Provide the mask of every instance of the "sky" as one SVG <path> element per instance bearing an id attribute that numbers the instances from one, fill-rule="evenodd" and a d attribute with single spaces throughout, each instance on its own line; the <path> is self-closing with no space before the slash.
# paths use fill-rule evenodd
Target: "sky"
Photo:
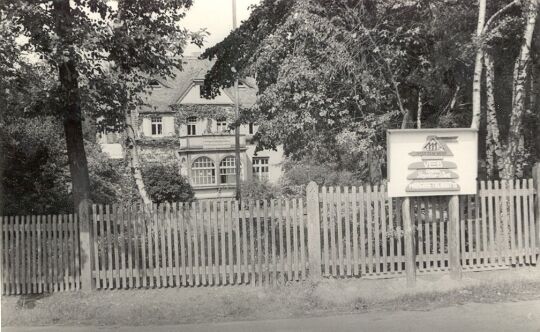
<path id="1" fill-rule="evenodd" d="M 189 44 L 185 51 L 184 55 L 190 55 L 194 52 L 201 52 L 206 48 L 214 45 L 222 40 L 229 34 L 232 29 L 232 0 L 194 0 L 193 5 L 187 13 L 186 17 L 182 20 L 181 25 L 189 30 L 195 31 L 205 27 L 210 34 L 206 39 L 203 49 L 201 49 L 195 45 Z M 236 0 L 237 16 L 237 23 L 239 26 L 241 22 L 249 17 L 249 13 L 248 6 L 260 3 L 261 0 Z"/>

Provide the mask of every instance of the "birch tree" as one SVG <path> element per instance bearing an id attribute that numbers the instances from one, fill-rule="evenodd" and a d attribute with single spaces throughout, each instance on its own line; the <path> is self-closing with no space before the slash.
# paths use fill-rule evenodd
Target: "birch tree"
<path id="1" fill-rule="evenodd" d="M 521 45 L 520 53 L 515 63 L 515 70 L 513 79 L 512 110 L 510 120 L 510 128 L 502 159 L 501 178 L 512 178 L 522 171 L 523 151 L 522 121 L 525 110 L 526 100 L 526 85 L 530 67 L 531 59 L 530 53 L 533 34 L 539 10 L 539 0 L 529 0 L 524 2 L 523 9 L 525 24 Z"/>
<path id="2" fill-rule="evenodd" d="M 473 5 L 467 2 L 383 1 L 371 1 L 323 2 L 311 0 L 279 1 L 266 0 L 253 10 L 250 18 L 223 41 L 205 52 L 202 57 L 215 58 L 216 62 L 205 80 L 211 91 L 219 91 L 218 87 L 229 86 L 234 80 L 230 68 L 237 68 L 242 75 L 256 77 L 259 90 L 257 103 L 251 110 L 260 125 L 256 139 L 261 148 L 271 148 L 277 144 L 283 144 L 287 155 L 296 160 L 307 158 L 331 162 L 338 167 L 353 170 L 363 178 L 376 181 L 382 177 L 385 153 L 385 129 L 403 126 L 414 127 L 420 113 L 421 125 L 427 127 L 437 126 L 442 105 L 452 105 L 450 115 L 458 119 L 471 112 L 458 101 L 467 94 L 458 85 L 471 80 L 471 75 L 459 67 L 471 65 L 470 55 L 461 50 L 470 40 L 469 25 L 451 25 L 450 17 L 457 15 L 471 22 Z M 452 38 L 440 40 L 442 34 L 451 34 Z"/>
<path id="3" fill-rule="evenodd" d="M 479 0 L 477 30 L 476 35 L 478 44 L 476 54 L 474 66 L 473 91 L 472 96 L 472 113 L 471 128 L 475 128 L 478 129 L 479 125 L 481 109 L 481 80 L 483 68 L 483 53 L 482 38 L 484 30 L 485 23 L 486 9 L 486 0 Z"/>
<path id="4" fill-rule="evenodd" d="M 531 71 L 531 50 L 534 30 L 538 15 L 539 7 L 538 0 L 512 1 L 501 8 L 492 15 L 484 27 L 481 38 L 484 39 L 482 47 L 477 51 L 482 53 L 486 70 L 486 128 L 487 132 L 486 141 L 486 156 L 487 172 L 488 176 L 493 176 L 496 169 L 501 178 L 509 179 L 523 175 L 523 167 L 525 160 L 523 125 L 522 121 L 526 110 L 526 94 L 534 92 L 526 90 L 531 87 L 527 85 Z M 497 31 L 503 23 L 498 22 L 509 9 L 521 4 L 521 11 L 523 19 L 522 31 L 518 32 L 519 52 L 513 64 L 511 101 L 509 113 L 509 125 L 506 137 L 502 137 L 500 133 L 500 123 L 498 119 L 495 87 L 496 79 L 494 57 L 501 52 L 494 46 L 490 46 L 490 50 L 485 49 L 490 43 L 491 35 L 498 36 L 502 33 Z M 473 117 L 473 127 L 478 120 Z M 474 100 L 478 102 L 479 98 Z"/>

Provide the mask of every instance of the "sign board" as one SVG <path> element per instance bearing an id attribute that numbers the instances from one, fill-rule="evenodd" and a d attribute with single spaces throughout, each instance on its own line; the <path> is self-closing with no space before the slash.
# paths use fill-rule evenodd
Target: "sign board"
<path id="1" fill-rule="evenodd" d="M 445 129 L 436 128 L 432 129 L 387 130 L 388 190 L 389 197 L 430 196 L 445 195 L 455 195 L 476 194 L 477 184 L 477 130 L 468 128 Z"/>

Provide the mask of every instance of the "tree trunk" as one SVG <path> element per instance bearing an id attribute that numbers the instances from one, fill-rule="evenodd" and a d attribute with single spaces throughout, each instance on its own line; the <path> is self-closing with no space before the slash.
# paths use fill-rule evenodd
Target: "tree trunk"
<path id="1" fill-rule="evenodd" d="M 494 177 L 494 171 L 499 168 L 500 160 L 502 153 L 502 149 L 500 139 L 498 122 L 497 118 L 494 92 L 495 72 L 493 60 L 490 54 L 486 52 L 484 55 L 484 62 L 486 69 L 486 78 L 487 116 L 486 127 L 487 131 L 486 140 L 486 163 L 487 173 L 490 178 Z"/>
<path id="2" fill-rule="evenodd" d="M 412 112 L 407 108 L 403 108 L 403 117 L 401 127 L 401 129 L 405 129 L 409 127 L 410 127 L 411 121 L 413 124 L 413 115 L 411 114 Z"/>
<path id="3" fill-rule="evenodd" d="M 522 134 L 522 120 L 525 109 L 525 89 L 527 78 L 528 69 L 530 61 L 530 51 L 535 24 L 538 14 L 538 10 L 539 0 L 529 0 L 524 6 L 526 21 L 525 29 L 522 41 L 520 53 L 516 62 L 513 86 L 512 109 L 508 138 L 504 154 L 501 178 L 510 179 L 515 177 L 517 165 L 521 159 L 519 155 L 520 151 L 520 141 Z"/>
<path id="4" fill-rule="evenodd" d="M 422 119 L 423 98 L 422 90 L 420 88 L 418 91 L 418 99 L 417 118 L 417 129 L 420 129 L 422 124 L 421 117 Z"/>
<path id="5" fill-rule="evenodd" d="M 481 38 L 483 33 L 485 23 L 486 5 L 486 0 L 479 0 L 479 12 L 477 28 L 477 41 L 479 44 L 476 53 L 474 72 L 473 80 L 472 107 L 472 113 L 471 128 L 479 128 L 480 117 L 481 107 L 481 79 L 483 66 L 482 62 L 483 54 L 483 50 Z"/>
<path id="6" fill-rule="evenodd" d="M 531 79 L 531 87 L 530 109 L 536 110 L 536 121 L 535 126 L 536 130 L 535 147 L 535 157 L 536 155 L 535 161 L 536 163 L 540 162 L 540 105 L 538 105 L 540 98 L 540 64 L 538 64 L 535 71 L 531 71 L 532 78 Z"/>
<path id="7" fill-rule="evenodd" d="M 78 75 L 76 63 L 71 59 L 59 63 L 59 78 L 61 93 L 61 109 L 59 110 L 63 116 L 63 120 L 69 166 L 72 180 L 72 189 L 74 204 L 74 211 L 78 211 L 79 203 L 90 198 L 90 185 L 87 161 L 84 144 L 82 125 L 82 114 L 80 104 L 80 93 L 78 87 Z M 72 20 L 69 0 L 57 0 L 53 2 L 54 14 L 56 18 L 56 22 L 55 30 L 61 41 L 65 43 L 70 37 L 72 25 Z M 64 49 L 57 52 L 71 53 L 70 44 L 63 44 Z"/>
<path id="8" fill-rule="evenodd" d="M 138 149 L 136 143 L 136 137 L 134 128 L 138 124 L 133 124 L 133 119 L 129 111 L 126 111 L 126 127 L 125 131 L 126 137 L 126 142 L 125 147 L 129 159 L 131 172 L 136 184 L 137 189 L 140 197 L 145 205 L 152 203 L 152 202 L 146 190 L 140 166 L 140 162 L 138 154 Z"/>

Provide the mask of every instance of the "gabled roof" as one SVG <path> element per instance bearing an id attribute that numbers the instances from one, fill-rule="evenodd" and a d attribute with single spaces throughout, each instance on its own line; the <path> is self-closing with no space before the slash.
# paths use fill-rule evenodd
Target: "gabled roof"
<path id="1" fill-rule="evenodd" d="M 182 99 L 194 85 L 194 81 L 198 81 L 203 80 L 207 72 L 212 66 L 214 61 L 203 60 L 193 57 L 186 57 L 183 59 L 182 70 L 174 70 L 175 77 L 171 79 L 156 79 L 162 86 L 152 90 L 150 95 L 146 96 L 146 105 L 141 107 L 140 113 L 158 113 L 173 112 L 169 106 L 176 104 L 181 103 Z M 250 107 L 255 103 L 257 90 L 254 79 L 248 78 L 244 80 L 245 87 L 239 89 L 240 103 L 241 107 Z M 234 90 L 232 87 L 221 90 L 232 100 L 234 100 Z"/>

